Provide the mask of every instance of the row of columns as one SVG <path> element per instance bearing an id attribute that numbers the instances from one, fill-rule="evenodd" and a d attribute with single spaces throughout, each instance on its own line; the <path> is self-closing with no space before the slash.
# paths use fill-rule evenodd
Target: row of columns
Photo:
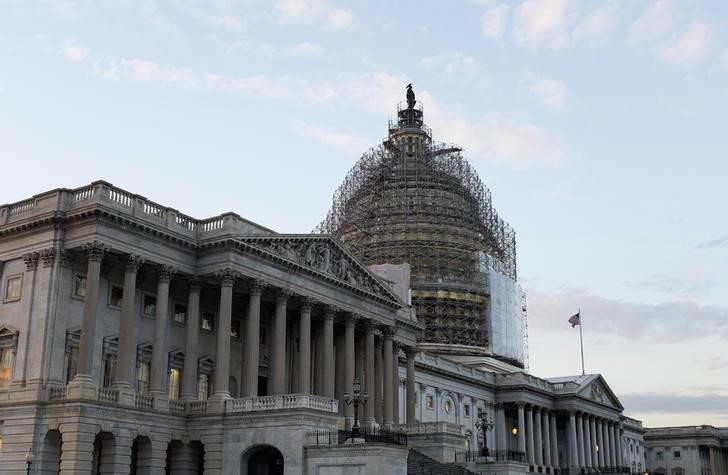
<path id="1" fill-rule="evenodd" d="M 73 383 L 93 385 L 92 372 L 101 263 L 108 248 L 104 244 L 93 242 L 84 245 L 88 256 L 86 289 L 77 374 Z M 133 378 L 135 346 L 133 335 L 135 315 L 134 310 L 137 274 L 144 260 L 140 255 L 131 254 L 126 257 L 117 361 L 113 384 L 123 392 L 131 392 Z M 385 425 L 395 424 L 399 403 L 395 395 L 399 351 L 393 340 L 395 330 L 393 326 L 377 325 L 373 320 L 364 320 L 365 367 L 375 369 L 375 331 L 381 332 L 383 414 L 379 421 Z M 231 326 L 233 288 L 240 274 L 227 267 L 215 273 L 220 285 L 219 315 L 216 336 L 214 387 L 212 398 L 224 399 L 229 397 L 230 332 L 225 330 Z M 161 399 L 167 394 L 167 349 L 169 285 L 175 271 L 172 266 L 158 266 L 157 298 L 150 377 L 150 393 Z M 252 280 L 249 287 L 248 314 L 246 322 L 243 362 L 242 396 L 258 396 L 258 378 L 261 294 L 265 283 L 259 280 Z M 196 399 L 201 280 L 196 276 L 189 278 L 185 356 L 180 399 Z M 284 289 L 278 289 L 271 338 L 267 394 L 283 394 L 286 390 L 286 363 L 287 307 L 290 294 Z M 300 303 L 299 326 L 299 354 L 297 386 L 294 392 L 311 394 L 311 317 L 313 301 L 303 296 Z M 320 365 L 321 395 L 333 398 L 335 394 L 334 331 L 335 307 L 327 306 L 324 311 L 320 345 L 322 364 Z M 344 393 L 355 377 L 357 355 L 355 337 L 357 317 L 348 313 L 344 319 L 344 359 L 343 363 Z M 407 355 L 407 420 L 414 423 L 414 348 L 404 348 Z M 361 371 L 364 375 L 364 389 L 375 393 L 375 371 Z M 364 422 L 374 423 L 376 403 L 365 405 Z M 349 418 L 353 417 L 353 409 L 348 406 L 344 411 Z"/>
<path id="2" fill-rule="evenodd" d="M 596 472 L 604 470 L 623 466 L 623 456 L 621 448 L 621 430 L 617 421 L 571 410 L 569 414 L 568 436 L 569 442 L 570 466 L 583 468 L 587 470 Z"/>

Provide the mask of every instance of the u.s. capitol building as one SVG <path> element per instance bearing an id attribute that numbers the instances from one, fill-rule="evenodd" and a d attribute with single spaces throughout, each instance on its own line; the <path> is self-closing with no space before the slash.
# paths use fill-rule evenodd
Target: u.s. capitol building
<path id="1" fill-rule="evenodd" d="M 643 473 L 644 463 L 641 422 L 625 417 L 622 406 L 600 374 L 543 379 L 528 373 L 525 299 L 517 281 L 515 233 L 494 211 L 489 193 L 456 146 L 434 143 L 411 89 L 407 102 L 400 105 L 385 142 L 362 156 L 336 194 L 332 209 L 313 234 L 280 234 L 230 212 L 201 220 L 102 181 L 74 189 L 58 188 L 0 208 L 0 465 L 2 473 L 67 474 L 227 474 L 614 473 Z"/>

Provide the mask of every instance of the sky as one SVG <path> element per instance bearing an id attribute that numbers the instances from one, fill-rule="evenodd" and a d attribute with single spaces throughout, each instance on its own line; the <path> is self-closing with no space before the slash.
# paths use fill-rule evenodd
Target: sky
<path id="1" fill-rule="evenodd" d="M 491 191 L 496 210 L 517 231 L 519 279 L 527 294 L 531 373 L 543 377 L 580 373 L 579 336 L 566 320 L 581 308 L 587 373 L 601 373 L 625 406 L 625 414 L 642 419 L 647 426 L 714 424 L 728 426 L 728 209 L 726 197 L 728 81 L 728 3 L 720 1 L 591 1 L 557 0 L 416 2 L 309 0 L 249 1 L 221 0 L 60 0 L 54 1 L 0 0 L 0 202 L 11 203 L 57 187 L 76 188 L 99 178 L 200 219 L 231 211 L 280 232 L 308 233 L 326 216 L 335 189 L 362 153 L 381 142 L 407 84 L 412 82 L 435 140 L 458 144 Z"/>

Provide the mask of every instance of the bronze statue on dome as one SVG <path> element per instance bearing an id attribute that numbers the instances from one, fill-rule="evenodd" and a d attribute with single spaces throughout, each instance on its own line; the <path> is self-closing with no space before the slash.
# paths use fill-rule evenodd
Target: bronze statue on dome
<path id="1" fill-rule="evenodd" d="M 413 109 L 415 105 L 416 101 L 415 98 L 415 94 L 412 88 L 412 84 L 411 83 L 406 86 L 406 96 L 408 107 L 409 109 Z"/>

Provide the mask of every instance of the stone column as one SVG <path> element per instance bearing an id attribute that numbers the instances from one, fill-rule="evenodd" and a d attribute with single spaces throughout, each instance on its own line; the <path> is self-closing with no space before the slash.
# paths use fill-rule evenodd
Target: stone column
<path id="1" fill-rule="evenodd" d="M 551 451 L 551 443 L 549 409 L 544 409 L 542 413 L 543 439 L 543 459 L 544 465 L 548 467 L 552 466 Z"/>
<path id="2" fill-rule="evenodd" d="M 371 394 L 374 389 L 374 356 L 375 348 L 374 339 L 375 323 L 369 319 L 365 324 L 365 363 L 364 367 L 365 379 L 364 390 Z M 364 422 L 366 426 L 371 427 L 375 425 L 374 412 L 374 405 L 372 400 L 370 399 L 369 403 L 364 406 Z"/>
<path id="3" fill-rule="evenodd" d="M 406 420 L 406 424 L 410 425 L 416 423 L 415 410 L 416 405 L 415 392 L 415 359 L 416 351 L 414 347 L 405 347 L 404 351 L 406 356 L 407 365 L 406 380 L 406 408 L 405 412 Z"/>
<path id="4" fill-rule="evenodd" d="M 399 375 L 399 356 L 400 344 L 393 340 L 392 349 L 392 378 L 393 382 L 392 405 L 392 412 L 393 416 L 392 420 L 395 425 L 400 423 L 399 411 L 400 403 L 400 391 L 401 385 Z"/>
<path id="5" fill-rule="evenodd" d="M 276 293 L 276 303 L 275 318 L 273 324 L 269 361 L 268 390 L 268 395 L 277 395 L 285 393 L 285 372 L 286 350 L 286 335 L 288 291 L 284 289 L 278 289 Z"/>
<path id="6" fill-rule="evenodd" d="M 233 288 L 235 281 L 238 276 L 237 272 L 229 268 L 217 271 L 216 275 L 220 281 L 220 291 L 219 314 L 216 336 L 216 343 L 213 398 L 220 399 L 230 398 L 229 388 L 230 346 L 230 334 L 232 311 L 232 304 Z"/>
<path id="7" fill-rule="evenodd" d="M 586 468 L 590 469 L 593 467 L 592 462 L 592 450 L 590 430 L 590 422 L 589 424 L 590 417 L 588 414 L 584 414 L 582 421 L 583 425 L 584 441 L 584 446 L 585 464 Z"/>
<path id="8" fill-rule="evenodd" d="M 392 327 L 384 326 L 382 328 L 383 341 L 383 363 L 384 392 L 383 415 L 383 423 L 385 427 L 391 427 L 393 423 L 393 404 L 394 400 L 393 393 L 394 389 L 393 384 L 393 376 L 392 372 L 393 366 L 393 331 Z"/>
<path id="9" fill-rule="evenodd" d="M 356 318 L 354 315 L 348 314 L 345 319 L 344 337 L 345 353 L 346 358 L 344 375 L 344 393 L 348 394 L 352 394 L 353 388 L 353 382 L 355 378 L 355 332 Z M 354 411 L 353 405 L 345 405 L 346 424 L 348 428 L 352 427 Z"/>
<path id="10" fill-rule="evenodd" d="M 96 325 L 101 264 L 108 247 L 104 244 L 94 241 L 84 245 L 88 260 L 86 282 L 86 290 L 84 302 L 78 361 L 77 373 L 69 390 L 69 397 L 79 397 L 95 399 L 97 386 L 93 379 L 93 359 L 95 351 Z"/>
<path id="11" fill-rule="evenodd" d="M 260 330 L 260 299 L 263 286 L 263 282 L 259 280 L 254 280 L 251 284 L 249 292 L 249 296 L 248 315 L 246 324 L 245 345 L 244 350 L 245 354 L 244 365 L 244 378 L 243 393 L 245 397 L 257 397 L 258 393 L 259 340 Z"/>
<path id="12" fill-rule="evenodd" d="M 617 442 L 616 440 L 617 446 L 617 463 L 620 468 L 625 466 L 624 460 L 623 443 L 623 430 L 620 422 L 616 429 Z"/>
<path id="13" fill-rule="evenodd" d="M 507 444 L 507 429 L 506 424 L 505 411 L 503 403 L 497 402 L 495 405 L 496 412 L 495 417 L 496 427 L 495 425 L 496 435 L 496 445 L 495 449 L 500 452 L 505 454 L 508 449 Z"/>
<path id="14" fill-rule="evenodd" d="M 311 314 L 312 302 L 310 298 L 301 298 L 300 313 L 299 345 L 300 351 L 299 355 L 300 363 L 300 372 L 298 380 L 299 384 L 298 392 L 304 394 L 311 394 Z"/>
<path id="15" fill-rule="evenodd" d="M 610 462 L 611 467 L 617 467 L 617 449 L 615 433 L 615 427 L 614 423 L 610 421 L 608 425 L 609 433 Z"/>
<path id="16" fill-rule="evenodd" d="M 576 426 L 576 417 L 574 411 L 569 411 L 569 423 L 568 427 L 569 441 L 569 466 L 576 468 L 578 465 L 577 433 Z"/>
<path id="17" fill-rule="evenodd" d="M 603 443 L 604 449 L 604 466 L 608 468 L 610 467 L 611 463 L 610 461 L 611 453 L 609 446 L 608 427 L 608 422 L 605 418 L 602 422 Z"/>
<path id="18" fill-rule="evenodd" d="M 524 403 L 518 401 L 517 405 L 518 421 L 518 451 L 525 455 L 526 451 L 526 427 L 524 411 Z"/>
<path id="19" fill-rule="evenodd" d="M 158 279 L 156 309 L 154 328 L 152 359 L 150 378 L 150 393 L 156 398 L 167 399 L 168 360 L 167 341 L 167 332 L 169 325 L 168 316 L 169 287 L 172 276 L 175 271 L 173 267 L 168 265 L 161 265 L 158 271 Z"/>
<path id="20" fill-rule="evenodd" d="M 323 346 L 322 350 L 323 362 L 323 377 L 322 381 L 323 387 L 323 396 L 330 398 L 334 397 L 334 337 L 334 318 L 336 311 L 335 307 L 327 306 L 324 313 L 323 328 Z"/>
<path id="21" fill-rule="evenodd" d="M 323 395 L 323 374 L 324 370 L 323 361 L 323 329 L 321 324 L 314 329 L 314 346 L 313 369 L 313 390 L 314 394 L 321 396 Z"/>
<path id="22" fill-rule="evenodd" d="M 596 471 L 600 466 L 598 457 L 597 444 L 598 446 L 596 427 L 596 420 L 594 416 L 590 416 L 589 421 L 591 442 L 591 446 L 592 468 Z"/>
<path id="23" fill-rule="evenodd" d="M 585 467 L 584 439 L 583 424 L 582 413 L 580 412 L 576 414 L 577 434 L 577 441 L 578 463 L 579 467 Z"/>
<path id="24" fill-rule="evenodd" d="M 199 333 L 200 297 L 202 281 L 198 276 L 194 276 L 189 279 L 189 287 L 186 322 L 186 341 L 184 353 L 185 355 L 182 382 L 181 395 L 180 399 L 185 400 L 194 400 L 198 397 L 196 389 L 199 352 L 198 348 L 199 340 Z"/>
<path id="25" fill-rule="evenodd" d="M 541 419 L 541 408 L 534 408 L 534 439 L 535 461 L 536 465 L 543 465 L 543 441 Z"/>
<path id="26" fill-rule="evenodd" d="M 550 433 L 550 440 L 551 444 L 550 448 L 551 454 L 552 465 L 556 467 L 560 466 L 558 447 L 557 432 L 556 417 L 553 411 L 550 415 L 550 421 L 549 425 Z"/>
<path id="27" fill-rule="evenodd" d="M 134 327 L 136 278 L 144 259 L 137 254 L 129 254 L 126 259 L 121 316 L 119 326 L 119 333 L 117 359 L 114 378 L 114 387 L 118 388 L 121 393 L 131 393 L 132 383 L 132 355 L 135 355 Z M 128 405 L 134 405 L 133 397 L 123 398 Z"/>
<path id="28" fill-rule="evenodd" d="M 374 392 L 370 396 L 369 404 L 375 404 L 375 420 L 381 424 L 384 422 L 383 412 L 384 408 L 383 387 L 384 378 L 383 359 L 383 345 L 384 347 L 383 337 L 375 337 L 375 360 L 374 377 L 375 375 Z"/>
<path id="29" fill-rule="evenodd" d="M 535 463 L 534 448 L 534 432 L 533 417 L 532 406 L 530 405 L 526 407 L 526 442 L 527 446 L 526 449 L 527 460 L 529 464 L 533 465 Z"/>
<path id="30" fill-rule="evenodd" d="M 601 469 L 605 468 L 605 452 L 603 436 L 602 423 L 601 418 L 597 418 L 596 421 L 597 448 L 598 456 L 598 468 Z"/>

